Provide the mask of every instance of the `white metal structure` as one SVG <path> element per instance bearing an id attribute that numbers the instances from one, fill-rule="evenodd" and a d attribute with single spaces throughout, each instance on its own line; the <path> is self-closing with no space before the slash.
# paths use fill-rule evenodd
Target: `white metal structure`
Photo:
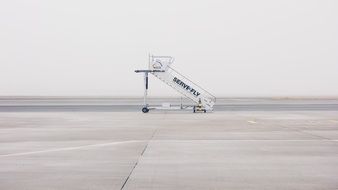
<path id="1" fill-rule="evenodd" d="M 145 88 L 144 97 L 144 106 L 142 110 L 145 114 L 151 109 L 160 109 L 157 107 L 149 107 L 147 103 L 148 78 L 148 73 L 150 73 L 186 97 L 192 101 L 197 104 L 195 106 L 179 107 L 181 109 L 186 108 L 193 107 L 194 112 L 197 110 L 206 112 L 207 111 L 213 111 L 213 107 L 216 101 L 216 97 L 193 82 L 189 79 L 178 72 L 171 67 L 171 65 L 175 58 L 168 56 L 149 56 L 149 65 L 148 70 L 136 70 L 137 73 L 142 72 L 144 73 Z M 177 109 L 176 107 L 172 109 Z"/>

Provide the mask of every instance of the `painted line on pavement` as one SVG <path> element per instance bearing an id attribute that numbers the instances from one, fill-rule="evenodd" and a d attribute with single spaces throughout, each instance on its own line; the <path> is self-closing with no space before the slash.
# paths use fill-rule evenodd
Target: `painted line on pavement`
<path id="1" fill-rule="evenodd" d="M 124 141 L 114 142 L 95 144 L 85 145 L 81 146 L 69 147 L 60 148 L 43 150 L 37 151 L 24 152 L 20 153 L 16 153 L 10 154 L 0 155 L 0 158 L 3 157 L 19 156 L 36 154 L 54 152 L 64 151 L 77 150 L 84 149 L 101 147 L 108 146 L 125 144 L 132 143 L 140 142 L 144 142 L 145 141 L 140 141 L 132 140 L 130 141 Z"/>

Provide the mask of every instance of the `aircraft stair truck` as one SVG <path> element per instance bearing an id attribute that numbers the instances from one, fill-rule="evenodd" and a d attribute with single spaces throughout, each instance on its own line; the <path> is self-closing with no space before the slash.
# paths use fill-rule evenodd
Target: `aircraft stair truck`
<path id="1" fill-rule="evenodd" d="M 192 108 L 194 113 L 196 112 L 203 111 L 201 112 L 213 111 L 213 107 L 216 101 L 216 97 L 196 84 L 186 77 L 171 67 L 174 60 L 174 58 L 170 56 L 149 56 L 149 66 L 147 70 L 136 70 L 135 73 L 144 73 L 144 83 L 145 87 L 144 94 L 144 105 L 141 112 L 147 113 L 152 109 L 161 109 L 158 107 L 152 107 L 148 105 L 147 100 L 148 83 L 149 83 L 148 76 L 149 78 L 149 73 L 151 74 L 175 90 L 195 103 L 195 105 L 185 107 L 185 109 Z"/>

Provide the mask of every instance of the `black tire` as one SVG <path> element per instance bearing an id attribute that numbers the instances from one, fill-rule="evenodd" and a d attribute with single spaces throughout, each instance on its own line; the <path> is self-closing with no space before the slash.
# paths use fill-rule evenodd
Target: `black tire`
<path id="1" fill-rule="evenodd" d="M 193 109 L 193 113 L 196 113 L 196 110 L 194 105 Z"/>
<path id="2" fill-rule="evenodd" d="M 206 113 L 206 110 L 204 110 L 204 113 Z"/>
<path id="3" fill-rule="evenodd" d="M 146 107 L 142 108 L 142 110 L 143 113 L 148 113 L 149 111 L 150 110 Z"/>

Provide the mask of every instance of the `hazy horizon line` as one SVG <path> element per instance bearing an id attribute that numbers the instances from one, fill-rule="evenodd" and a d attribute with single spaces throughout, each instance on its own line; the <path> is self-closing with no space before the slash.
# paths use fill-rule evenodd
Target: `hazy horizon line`
<path id="1" fill-rule="evenodd" d="M 11 96 L 5 95 L 7 96 L 1 96 L 0 94 L 0 100 L 3 99 L 143 99 L 143 96 L 110 96 L 78 95 L 57 95 L 53 96 L 39 95 L 19 95 L 21 96 L 15 95 Z M 336 96 L 312 96 L 308 95 L 310 96 L 219 96 L 215 98 L 220 99 L 248 99 L 246 98 L 253 99 L 338 99 L 338 95 Z M 148 96 L 148 98 L 155 98 L 153 99 L 162 98 L 172 98 L 176 99 L 185 98 L 187 97 L 181 96 Z"/>

